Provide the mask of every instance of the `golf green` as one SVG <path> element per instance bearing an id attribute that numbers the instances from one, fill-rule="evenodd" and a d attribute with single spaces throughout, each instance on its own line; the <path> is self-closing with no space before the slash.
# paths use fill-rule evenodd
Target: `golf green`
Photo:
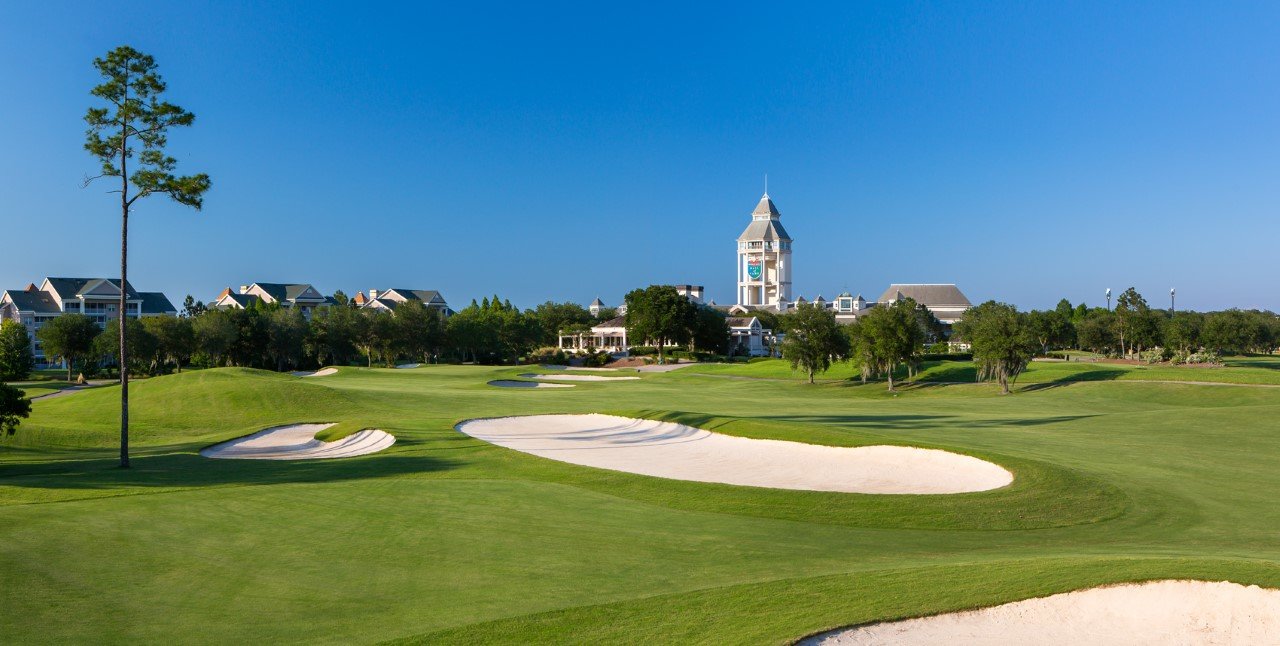
<path id="1" fill-rule="evenodd" d="M 115 469 L 119 391 L 110 386 L 39 401 L 16 435 L 0 442 L 0 640 L 6 643 L 163 641 L 452 642 L 657 642 L 780 643 L 837 626 L 989 605 L 1113 582 L 1185 577 L 1280 586 L 1280 511 L 1273 499 L 1280 486 L 1280 389 L 1260 385 L 1219 386 L 1185 382 L 1280 383 L 1276 364 L 1263 360 L 1247 366 L 1187 371 L 1076 364 L 1035 365 L 1010 397 L 991 385 L 962 383 L 968 364 L 936 363 L 896 394 L 836 377 L 810 387 L 779 362 L 691 368 L 620 383 L 582 382 L 565 389 L 502 389 L 487 384 L 529 372 L 528 368 L 426 366 L 413 370 L 340 368 L 336 375 L 310 379 L 239 368 L 197 371 L 137 382 L 131 389 L 135 469 Z M 560 463 L 488 444 L 454 431 L 455 423 L 475 417 L 589 412 L 669 420 L 732 435 L 842 446 L 897 444 L 954 451 L 997 463 L 1016 474 L 1009 487 L 978 493 L 914 496 L 778 490 L 661 479 Z M 372 427 L 397 438 L 387 450 L 355 458 L 293 462 L 210 460 L 199 449 L 279 424 L 337 422 L 317 437 L 330 441 Z"/>

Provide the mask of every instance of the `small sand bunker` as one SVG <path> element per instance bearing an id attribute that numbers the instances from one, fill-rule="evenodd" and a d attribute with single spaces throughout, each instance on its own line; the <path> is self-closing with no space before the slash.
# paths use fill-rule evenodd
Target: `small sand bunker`
<path id="1" fill-rule="evenodd" d="M 571 384 L 565 384 L 545 383 L 514 380 L 495 380 L 488 382 L 488 385 L 503 388 L 532 389 L 533 388 L 570 388 L 575 387 Z"/>
<path id="2" fill-rule="evenodd" d="M 977 610 L 838 630 L 805 639 L 799 644 L 810 645 L 1038 644 L 1067 645 L 1261 644 L 1280 644 L 1280 591 L 1226 582 L 1181 581 L 1162 581 L 1088 589 L 1023 601 Z"/>
<path id="3" fill-rule="evenodd" d="M 338 373 L 337 369 L 332 367 L 325 368 L 315 371 L 295 371 L 291 373 L 293 376 L 306 378 L 309 377 L 321 377 L 328 376 Z"/>
<path id="4" fill-rule="evenodd" d="M 521 374 L 520 377 L 533 379 L 546 380 L 563 381 L 604 382 L 634 380 L 639 380 L 639 377 L 629 376 L 618 377 L 583 374 Z"/>
<path id="5" fill-rule="evenodd" d="M 240 459 L 290 460 L 338 458 L 369 454 L 386 449 L 395 443 L 395 437 L 380 430 L 367 429 L 333 442 L 324 442 L 315 438 L 316 433 L 335 425 L 331 424 L 300 424 L 275 427 L 203 449 L 199 453 L 207 458 Z"/>
<path id="6" fill-rule="evenodd" d="M 461 433 L 514 450 L 573 464 L 673 479 L 787 489 L 883 494 L 938 494 L 983 491 L 1005 486 L 1014 479 L 1010 472 L 999 466 L 976 458 L 938 450 L 894 446 L 832 447 L 777 440 L 761 440 L 724 435 L 675 423 L 594 414 L 588 415 L 545 415 L 469 420 L 456 426 Z"/>

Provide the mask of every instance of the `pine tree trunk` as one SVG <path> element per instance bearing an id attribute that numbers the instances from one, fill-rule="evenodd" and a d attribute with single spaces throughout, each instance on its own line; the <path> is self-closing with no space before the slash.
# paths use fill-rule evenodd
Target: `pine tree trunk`
<path id="1" fill-rule="evenodd" d="M 126 314 L 127 304 L 127 249 L 129 208 L 126 193 L 122 191 L 121 265 L 119 309 L 118 313 L 119 329 L 119 370 L 121 389 L 121 426 L 120 467 L 130 468 L 128 437 L 129 424 L 128 373 L 128 359 Z M 125 192 L 128 182 L 126 177 L 123 181 Z M 122 172 L 125 166 L 122 155 Z"/>

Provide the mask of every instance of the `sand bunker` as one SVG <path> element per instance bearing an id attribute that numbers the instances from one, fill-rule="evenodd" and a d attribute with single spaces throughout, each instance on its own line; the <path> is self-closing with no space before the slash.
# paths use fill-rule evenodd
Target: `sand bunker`
<path id="1" fill-rule="evenodd" d="M 519 451 L 574 464 L 673 479 L 787 489 L 884 494 L 935 494 L 983 491 L 1005 486 L 1014 479 L 1010 472 L 999 466 L 976 458 L 938 450 L 894 446 L 832 447 L 785 441 L 749 439 L 720 434 L 672 423 L 593 414 L 589 415 L 546 415 L 469 420 L 456 426 L 459 431 L 476 438 Z"/>
<path id="2" fill-rule="evenodd" d="M 209 447 L 199 451 L 202 456 L 210 458 L 241 459 L 292 460 L 352 457 L 382 451 L 395 443 L 395 437 L 383 431 L 367 429 L 333 442 L 323 442 L 314 437 L 317 433 L 334 425 L 330 424 L 298 424 L 271 428 L 240 438 Z"/>
<path id="3" fill-rule="evenodd" d="M 421 363 L 409 363 L 407 364 L 402 364 L 394 366 L 397 369 L 415 369 L 421 366 Z"/>
<path id="4" fill-rule="evenodd" d="M 849 628 L 814 636 L 799 642 L 806 645 L 1020 644 L 1102 645 L 1169 644 L 1280 644 L 1280 591 L 1226 582 L 1181 581 L 1161 581 L 1089 589 L 1022 601 L 978 610 Z"/>
<path id="5" fill-rule="evenodd" d="M 504 388 L 517 388 L 521 389 L 540 388 L 571 388 L 575 386 L 568 384 L 560 384 L 510 380 L 495 380 L 488 382 L 488 385 Z"/>
<path id="6" fill-rule="evenodd" d="M 338 372 L 336 368 L 330 367 L 329 368 L 325 368 L 315 371 L 295 371 L 291 373 L 293 376 L 300 377 L 322 377 L 332 375 Z"/>
<path id="7" fill-rule="evenodd" d="M 580 374 L 521 374 L 520 377 L 543 380 L 566 381 L 584 381 L 601 382 L 635 380 L 639 380 L 639 377 L 629 376 L 617 377 L 596 375 Z"/>

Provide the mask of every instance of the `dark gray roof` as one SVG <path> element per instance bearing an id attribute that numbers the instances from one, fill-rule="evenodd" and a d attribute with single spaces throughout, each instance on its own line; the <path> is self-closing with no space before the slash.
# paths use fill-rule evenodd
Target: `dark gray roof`
<path id="1" fill-rule="evenodd" d="M 246 294 L 242 294 L 234 292 L 228 292 L 226 295 L 239 305 L 245 308 L 249 307 L 254 303 L 261 300 L 257 295 Z"/>
<path id="2" fill-rule="evenodd" d="M 757 320 L 756 317 L 728 317 L 726 320 L 727 325 L 732 328 L 749 327 L 753 320 Z"/>
<path id="3" fill-rule="evenodd" d="M 626 323 L 626 316 L 618 316 L 597 324 L 592 327 L 625 327 Z"/>
<path id="4" fill-rule="evenodd" d="M 169 300 L 163 293 L 155 292 L 139 292 L 138 295 L 142 300 L 141 307 L 141 314 L 176 314 L 177 310 Z"/>
<path id="5" fill-rule="evenodd" d="M 893 284 L 881 295 L 877 302 L 884 303 L 904 297 L 913 299 L 918 303 L 928 306 L 958 306 L 967 307 L 972 304 L 954 284 Z"/>
<path id="6" fill-rule="evenodd" d="M 39 291 L 8 290 L 4 292 L 12 301 L 15 307 L 20 311 L 30 311 L 40 313 L 54 313 L 62 311 L 59 305 L 47 292 Z"/>
<path id="7" fill-rule="evenodd" d="M 792 240 L 780 222 L 776 220 L 754 220 L 747 227 L 737 240 L 741 242 L 751 240 L 780 241 L 790 241 Z"/>
<path id="8" fill-rule="evenodd" d="M 108 283 L 117 288 L 120 284 L 120 279 L 84 278 L 48 277 L 47 281 L 52 289 L 62 298 L 71 298 L 91 290 L 104 282 Z M 131 284 L 126 284 L 126 292 L 129 299 L 137 298 L 137 292 L 133 289 Z"/>
<path id="9" fill-rule="evenodd" d="M 412 290 L 400 288 L 394 288 L 380 293 L 384 295 L 388 293 L 394 292 L 406 299 L 416 299 L 428 304 L 432 303 L 443 304 L 445 301 L 440 292 L 433 290 Z"/>
<path id="10" fill-rule="evenodd" d="M 599 297 L 596 297 L 590 304 L 589 306 L 596 307 L 604 307 L 604 304 Z"/>

